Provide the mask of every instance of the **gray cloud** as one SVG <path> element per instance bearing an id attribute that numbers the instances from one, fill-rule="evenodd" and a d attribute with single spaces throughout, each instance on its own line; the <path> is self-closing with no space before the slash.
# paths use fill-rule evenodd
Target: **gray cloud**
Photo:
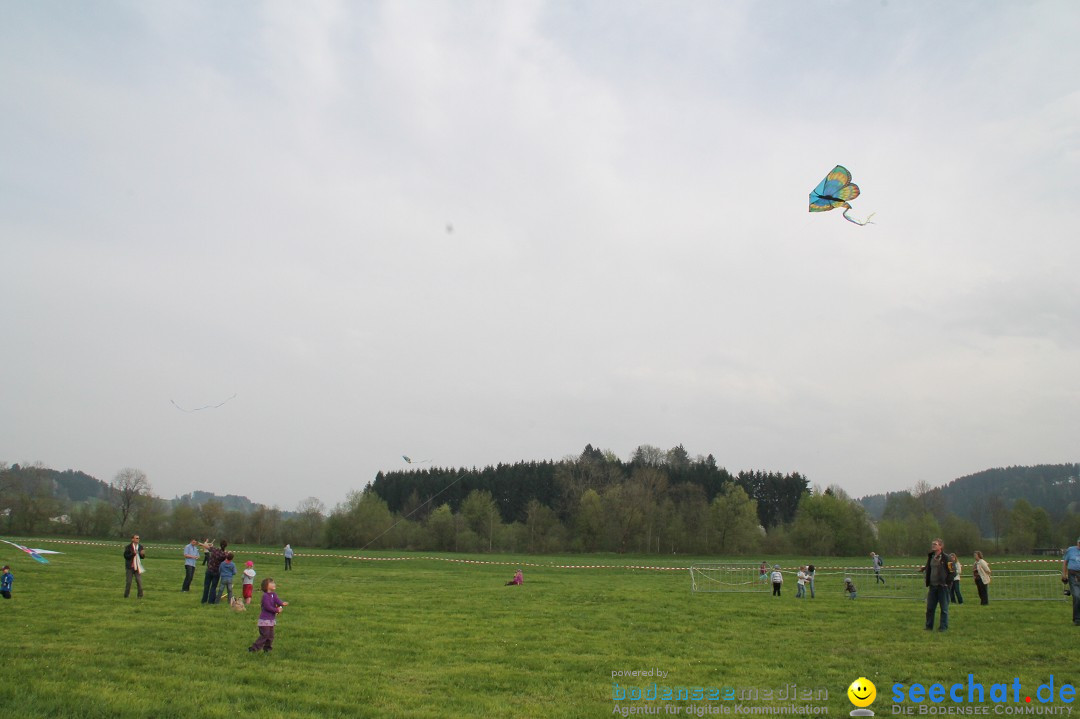
<path id="1" fill-rule="evenodd" d="M 0 459 L 80 468 L 108 479 L 122 466 L 140 466 L 165 496 L 200 488 L 240 493 L 286 507 L 313 493 L 332 503 L 410 453 L 462 465 L 562 456 L 590 442 L 625 455 L 641 442 L 713 453 L 726 466 L 798 470 L 857 494 L 939 481 L 994 465 L 1076 460 L 1077 268 L 1078 53 L 1068 33 L 1079 12 L 1068 2 L 1014 6 L 848 5 L 816 18 L 786 5 L 438 4 L 392 3 L 224 7 L 214 4 L 99 6 L 76 14 L 43 4 L 12 9 L 0 33 L 0 130 L 9 140 L 0 170 L 0 330 L 4 339 Z M 809 190 L 836 162 L 846 163 L 863 189 L 855 214 L 878 212 L 879 225 L 862 228 L 804 209 Z M 235 393 L 239 398 L 217 411 L 186 415 L 168 404 L 205 405 Z"/>

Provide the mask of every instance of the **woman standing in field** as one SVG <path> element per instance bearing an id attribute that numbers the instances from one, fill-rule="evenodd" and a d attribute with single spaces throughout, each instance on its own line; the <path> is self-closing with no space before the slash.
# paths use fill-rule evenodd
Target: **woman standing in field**
<path id="1" fill-rule="evenodd" d="M 960 588 L 960 580 L 962 576 L 962 565 L 958 560 L 957 555 L 954 553 L 950 555 L 950 559 L 953 564 L 954 570 L 954 576 L 952 584 L 950 588 L 950 598 L 953 603 L 958 604 L 963 604 L 963 597 Z"/>
<path id="2" fill-rule="evenodd" d="M 984 559 L 981 551 L 975 551 L 974 556 L 975 561 L 973 573 L 976 586 L 980 599 L 980 605 L 988 605 L 988 593 L 987 586 L 991 582 L 992 572 L 988 564 Z"/>

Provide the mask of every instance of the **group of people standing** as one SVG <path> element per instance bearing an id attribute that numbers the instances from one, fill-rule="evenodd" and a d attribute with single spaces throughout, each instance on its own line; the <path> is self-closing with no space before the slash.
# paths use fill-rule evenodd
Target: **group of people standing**
<path id="1" fill-rule="evenodd" d="M 234 562 L 235 555 L 227 550 L 228 540 L 221 540 L 216 547 L 211 539 L 200 541 L 193 538 L 183 549 L 185 574 L 181 591 L 188 592 L 193 581 L 199 557 L 203 553 L 203 563 L 206 567 L 202 597 L 202 604 L 216 604 L 223 594 L 231 602 L 233 598 L 233 587 L 237 573 L 241 574 L 242 594 L 245 604 L 250 604 L 256 574 L 253 561 L 246 561 L 244 571 L 239 572 Z M 135 534 L 124 548 L 125 572 L 126 577 L 124 597 L 129 597 L 133 581 L 136 586 L 138 599 L 143 597 L 142 575 L 144 571 L 145 548 L 141 544 L 139 535 Z M 285 569 L 290 571 L 294 553 L 290 545 L 286 544 L 284 549 Z"/>
<path id="2" fill-rule="evenodd" d="M 799 599 L 804 598 L 808 588 L 811 600 L 816 597 L 815 587 L 816 569 L 814 565 L 801 565 L 797 573 L 797 586 L 795 598 Z M 759 581 L 771 580 L 773 589 L 772 596 L 781 596 L 781 590 L 784 579 L 779 564 L 774 565 L 770 573 L 767 562 L 763 561 L 759 567 Z"/>
<path id="3" fill-rule="evenodd" d="M 223 539 L 215 546 L 212 540 L 199 541 L 193 538 L 183 549 L 185 573 L 181 591 L 189 592 L 200 553 L 205 551 L 204 562 L 206 569 L 201 603 L 215 605 L 224 594 L 233 603 L 233 584 L 237 571 L 233 553 L 227 551 L 228 541 Z M 272 651 L 277 617 L 289 603 L 280 599 L 276 592 L 276 583 L 271 577 L 261 581 L 263 594 L 258 622 L 259 636 L 247 651 L 268 653 Z M 129 597 L 132 581 L 137 584 L 137 597 L 143 597 L 142 575 L 144 571 L 145 548 L 141 545 L 140 538 L 136 533 L 124 550 L 126 573 L 125 597 Z M 251 603 L 256 572 L 253 561 L 248 560 L 242 573 L 242 593 L 244 606 Z M 294 553 L 291 546 L 287 544 L 284 549 L 285 569 L 290 571 Z M 11 576 L 6 565 L 3 569 L 5 597 L 10 597 Z"/>
<path id="4" fill-rule="evenodd" d="M 227 550 L 228 540 L 221 540 L 216 548 L 211 540 L 199 541 L 193 538 L 184 548 L 185 566 L 185 577 L 182 588 L 184 592 L 189 592 L 200 550 L 204 551 L 204 563 L 206 567 L 202 600 L 202 604 L 214 604 L 223 596 L 227 596 L 229 602 L 232 602 L 234 581 L 238 570 L 233 561 L 235 555 Z M 241 575 L 243 600 L 245 604 L 250 604 L 253 592 L 254 578 L 256 574 L 253 561 L 248 560 Z M 294 553 L 290 545 L 286 544 L 284 550 L 285 570 L 290 570 Z"/>
<path id="5" fill-rule="evenodd" d="M 200 542 L 194 538 L 184 547 L 185 567 L 185 577 L 181 592 L 189 591 L 200 549 L 206 551 L 204 582 L 201 604 L 216 604 L 223 594 L 231 604 L 233 600 L 233 585 L 238 570 L 234 562 L 234 553 L 227 551 L 228 541 L 222 539 L 216 548 L 210 540 Z M 244 603 L 250 605 L 255 574 L 254 563 L 248 560 L 242 576 L 242 591 Z"/>

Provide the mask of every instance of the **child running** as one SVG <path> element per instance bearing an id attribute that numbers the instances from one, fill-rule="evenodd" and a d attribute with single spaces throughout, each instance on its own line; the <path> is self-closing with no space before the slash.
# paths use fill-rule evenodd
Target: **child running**
<path id="1" fill-rule="evenodd" d="M 246 563 L 242 578 L 242 592 L 245 605 L 250 605 L 253 593 L 253 583 L 256 573 L 253 567 L 253 561 L 248 560 Z"/>
<path id="2" fill-rule="evenodd" d="M 276 617 L 288 603 L 280 600 L 276 593 L 276 585 L 273 578 L 265 578 L 261 584 L 261 588 L 264 593 L 261 602 L 261 611 L 258 621 L 259 637 L 247 651 L 256 652 L 260 650 L 266 653 L 271 652 L 275 634 Z"/>

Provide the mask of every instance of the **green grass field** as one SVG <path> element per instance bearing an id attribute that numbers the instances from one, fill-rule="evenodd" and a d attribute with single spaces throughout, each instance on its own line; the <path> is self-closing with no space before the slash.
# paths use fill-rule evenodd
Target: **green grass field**
<path id="1" fill-rule="evenodd" d="M 624 569 L 566 569 L 525 566 L 525 586 L 504 587 L 518 562 L 543 564 L 657 564 L 656 557 L 471 557 L 506 565 L 471 564 L 433 560 L 373 561 L 298 555 L 292 572 L 283 573 L 279 555 L 252 555 L 257 548 L 237 547 L 237 563 L 253 558 L 260 577 L 275 576 L 281 597 L 291 603 L 280 617 L 273 654 L 252 656 L 245 649 L 255 638 L 257 612 L 199 605 L 203 568 L 199 565 L 191 594 L 179 592 L 183 574 L 181 548 L 149 545 L 144 599 L 123 598 L 122 546 L 77 546 L 40 542 L 36 546 L 65 551 L 44 567 L 4 544 L 0 560 L 15 570 L 14 599 L 0 602 L 3 660 L 0 664 L 0 715 L 20 717 L 603 717 L 619 706 L 671 706 L 687 716 L 734 702 L 613 702 L 613 685 L 647 686 L 654 678 L 612 677 L 612 672 L 655 668 L 667 673 L 659 685 L 776 690 L 789 686 L 828 691 L 828 714 L 845 716 L 852 708 L 845 689 L 861 675 L 878 685 L 877 715 L 890 714 L 892 683 L 966 682 L 969 673 L 986 686 L 1018 677 L 1027 695 L 1053 675 L 1056 686 L 1080 681 L 1075 665 L 1080 628 L 1073 628 L 1067 602 L 993 602 L 980 608 L 969 580 L 965 586 L 968 602 L 952 608 L 950 632 L 923 632 L 923 604 L 909 600 L 845 599 L 835 579 L 818 578 L 817 600 L 795 601 L 792 580 L 779 600 L 763 594 L 691 594 L 688 572 Z M 664 564 L 686 567 L 693 560 L 669 557 Z"/>

